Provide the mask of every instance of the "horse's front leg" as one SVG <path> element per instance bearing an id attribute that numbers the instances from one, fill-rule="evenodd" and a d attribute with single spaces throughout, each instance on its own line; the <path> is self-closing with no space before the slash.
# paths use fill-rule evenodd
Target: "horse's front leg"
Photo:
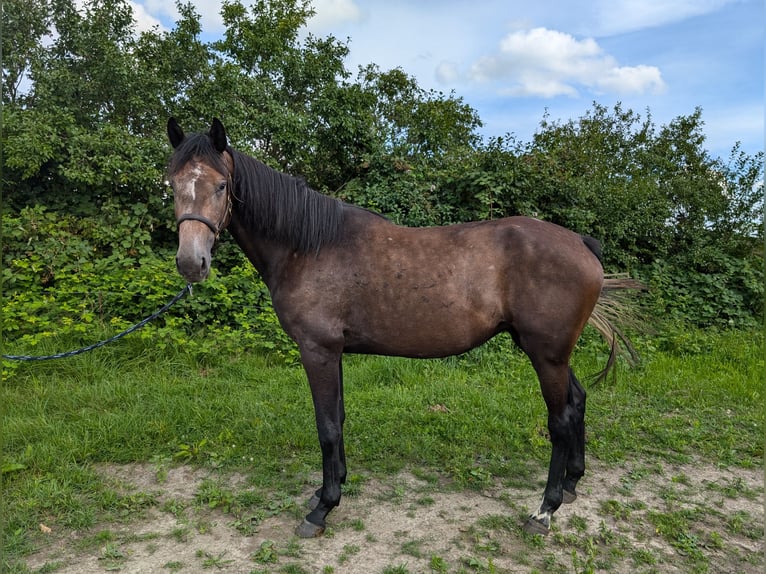
<path id="1" fill-rule="evenodd" d="M 319 536 L 324 532 L 326 524 L 325 520 L 330 511 L 339 504 L 341 496 L 341 485 L 346 479 L 345 455 L 343 445 L 343 428 L 344 416 L 342 382 L 340 366 L 341 354 L 319 349 L 310 351 L 302 349 L 301 354 L 304 367 L 306 371 L 313 398 L 318 436 L 322 454 L 323 480 L 321 489 L 317 490 L 310 503 L 312 510 L 295 531 L 298 536 L 306 538 Z"/>
<path id="2" fill-rule="evenodd" d="M 342 473 L 341 474 L 341 484 L 345 484 L 347 476 L 347 470 L 344 443 L 343 434 L 343 426 L 345 422 L 346 415 L 345 411 L 343 385 L 343 381 L 342 358 L 339 361 L 339 374 L 340 396 L 340 417 L 341 433 L 339 449 Z M 313 511 L 318 505 L 322 495 L 322 487 L 317 489 L 308 502 L 308 507 Z"/>

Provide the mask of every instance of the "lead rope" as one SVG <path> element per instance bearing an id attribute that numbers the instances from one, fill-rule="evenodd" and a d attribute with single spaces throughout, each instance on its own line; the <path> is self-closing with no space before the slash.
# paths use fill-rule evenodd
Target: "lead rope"
<path id="1" fill-rule="evenodd" d="M 120 333 L 110 338 L 87 346 L 82 348 L 52 355 L 41 356 L 19 355 L 2 355 L 2 359 L 18 361 L 40 361 L 57 359 L 70 357 L 94 350 L 116 341 L 141 328 L 164 313 L 187 294 L 192 295 L 192 286 L 190 282 L 175 296 L 168 303 L 151 315 Z"/>

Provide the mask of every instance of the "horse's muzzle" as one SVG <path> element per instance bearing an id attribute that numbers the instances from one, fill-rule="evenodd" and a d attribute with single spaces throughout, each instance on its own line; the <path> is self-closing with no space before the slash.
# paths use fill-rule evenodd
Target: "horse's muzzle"
<path id="1" fill-rule="evenodd" d="M 210 271 L 211 257 L 212 241 L 207 241 L 205 237 L 195 237 L 188 241 L 183 241 L 179 242 L 179 248 L 176 257 L 176 266 L 178 271 L 187 282 L 191 283 L 195 283 L 203 281 L 208 277 Z"/>
<path id="2" fill-rule="evenodd" d="M 209 274 L 210 266 L 209 257 L 182 257 L 177 254 L 176 261 L 177 270 L 188 283 L 197 283 L 205 280 Z"/>

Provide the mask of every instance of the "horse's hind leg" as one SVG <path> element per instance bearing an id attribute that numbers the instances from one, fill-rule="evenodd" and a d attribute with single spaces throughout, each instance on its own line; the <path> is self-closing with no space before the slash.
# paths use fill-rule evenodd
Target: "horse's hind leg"
<path id="1" fill-rule="evenodd" d="M 563 503 L 573 503 L 577 496 L 576 491 L 576 485 L 585 472 L 585 413 L 586 393 L 570 367 L 569 372 L 569 384 L 568 403 L 572 410 L 574 418 L 572 422 L 574 438 L 568 458 L 564 484 Z"/>
<path id="2" fill-rule="evenodd" d="M 523 527 L 529 532 L 536 534 L 545 534 L 549 531 L 552 515 L 563 502 L 565 478 L 570 471 L 575 484 L 583 469 L 584 459 L 578 455 L 578 422 L 581 418 L 574 400 L 570 400 L 570 385 L 569 368 L 567 364 L 548 360 L 541 360 L 530 356 L 540 381 L 541 388 L 548 410 L 548 426 L 552 448 L 547 482 L 542 501 L 537 511 L 532 514 Z"/>

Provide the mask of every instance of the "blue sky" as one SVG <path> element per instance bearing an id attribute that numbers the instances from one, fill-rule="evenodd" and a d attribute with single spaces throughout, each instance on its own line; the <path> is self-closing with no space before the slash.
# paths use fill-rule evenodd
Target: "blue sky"
<path id="1" fill-rule="evenodd" d="M 713 156 L 726 157 L 736 141 L 751 155 L 764 149 L 764 2 L 760 0 L 539 0 L 533 3 L 497 0 L 314 0 L 316 15 L 307 26 L 314 35 L 332 35 L 351 42 L 347 68 L 355 72 L 358 66 L 374 63 L 385 69 L 399 67 L 417 78 L 422 88 L 455 93 L 477 110 L 484 123 L 483 135 L 496 137 L 512 132 L 520 141 L 529 141 L 546 111 L 553 121 L 581 118 L 596 102 L 610 107 L 619 102 L 644 116 L 648 108 L 656 125 L 664 125 L 678 116 L 691 114 L 698 105 L 703 111 L 707 148 Z M 172 27 L 176 14 L 173 0 L 133 0 L 140 26 Z M 204 37 L 211 40 L 222 32 L 218 1 L 192 0 L 202 18 Z"/>

